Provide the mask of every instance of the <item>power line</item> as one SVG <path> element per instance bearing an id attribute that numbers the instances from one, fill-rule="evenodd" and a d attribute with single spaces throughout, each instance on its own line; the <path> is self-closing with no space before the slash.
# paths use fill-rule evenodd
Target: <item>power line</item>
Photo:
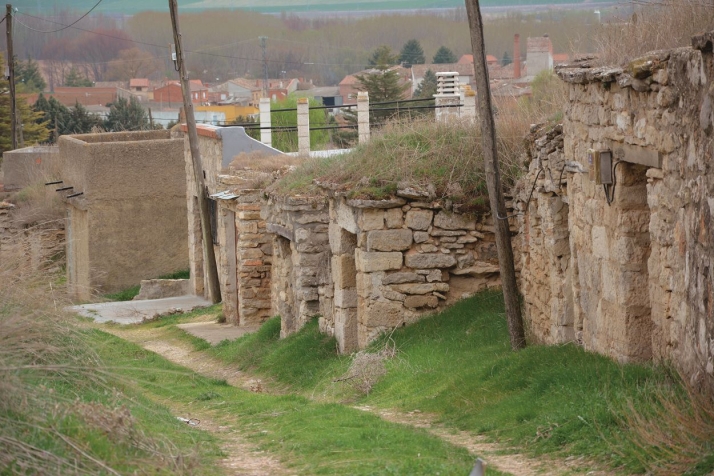
<path id="1" fill-rule="evenodd" d="M 99 0 L 93 7 L 74 22 L 69 25 L 66 25 L 61 28 L 54 30 L 38 30 L 30 27 L 17 20 L 18 22 L 30 30 L 42 33 L 53 33 L 61 31 L 71 27 L 83 19 L 91 13 L 103 0 Z"/>

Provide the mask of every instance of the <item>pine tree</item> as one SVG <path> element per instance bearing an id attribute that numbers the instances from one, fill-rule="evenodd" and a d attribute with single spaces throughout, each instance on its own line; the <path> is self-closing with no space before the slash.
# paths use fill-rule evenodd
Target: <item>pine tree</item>
<path id="1" fill-rule="evenodd" d="M 42 113 L 41 121 L 47 122 L 50 133 L 49 142 L 56 143 L 58 136 L 65 133 L 65 124 L 68 122 L 70 113 L 69 109 L 60 103 L 53 97 L 47 98 L 41 93 L 33 107 L 34 111 Z"/>
<path id="2" fill-rule="evenodd" d="M 506 66 L 512 63 L 513 62 L 509 53 L 507 52 L 509 51 L 505 51 L 502 58 L 501 64 L 502 66 Z"/>
<path id="3" fill-rule="evenodd" d="M 86 77 L 82 75 L 77 68 L 73 66 L 70 70 L 65 79 L 65 86 L 72 87 L 93 87 L 93 82 Z"/>
<path id="4" fill-rule="evenodd" d="M 120 98 L 111 105 L 109 113 L 104 125 L 106 130 L 115 132 L 126 131 L 133 131 L 146 130 L 150 129 L 148 115 L 136 98 L 132 96 L 129 101 L 124 98 Z"/>
<path id="5" fill-rule="evenodd" d="M 49 131 L 47 127 L 47 123 L 42 121 L 42 113 L 38 113 L 32 110 L 23 98 L 17 98 L 17 112 L 19 116 L 22 129 L 22 137 L 24 145 L 31 145 L 44 142 L 49 138 Z M 0 76 L 0 153 L 12 149 L 12 138 L 10 116 L 11 103 L 9 92 L 9 85 L 8 81 L 4 79 L 4 76 Z M 2 55 L 0 55 L 0 71 L 4 70 L 4 60 Z"/>
<path id="6" fill-rule="evenodd" d="M 411 39 L 405 43 L 401 50 L 399 60 L 401 63 L 412 64 L 425 64 L 425 59 L 424 52 L 419 42 L 415 39 Z"/>
<path id="7" fill-rule="evenodd" d="M 360 83 L 358 87 L 359 90 L 368 92 L 370 104 L 403 99 L 406 91 L 410 88 L 410 84 L 402 82 L 397 72 L 393 68 L 370 74 L 355 75 Z M 384 120 L 394 115 L 394 112 L 389 111 L 381 112 L 372 109 L 370 115 L 376 119 Z"/>
<path id="8" fill-rule="evenodd" d="M 425 72 L 425 73 L 423 78 L 416 90 L 414 94 L 414 99 L 420 99 L 433 98 L 437 91 L 437 78 L 434 72 L 430 69 Z"/>
<path id="9" fill-rule="evenodd" d="M 28 58 L 27 62 L 17 61 L 15 63 L 15 70 L 17 89 L 18 93 L 31 93 L 44 91 L 47 85 L 41 73 L 40 72 L 38 63 L 32 60 L 32 58 Z"/>
<path id="10" fill-rule="evenodd" d="M 78 102 L 75 105 L 69 112 L 68 121 L 65 126 L 66 134 L 83 134 L 90 133 L 96 127 L 102 127 L 102 120 L 98 115 L 90 113 L 83 105 Z"/>
<path id="11" fill-rule="evenodd" d="M 442 45 L 437 51 L 432 61 L 433 64 L 442 64 L 455 63 L 458 61 L 453 51 L 448 48 Z"/>
<path id="12" fill-rule="evenodd" d="M 399 60 L 399 56 L 394 53 L 390 47 L 386 45 L 382 45 L 374 50 L 368 61 L 369 65 L 382 70 L 389 68 L 391 66 L 398 64 Z"/>

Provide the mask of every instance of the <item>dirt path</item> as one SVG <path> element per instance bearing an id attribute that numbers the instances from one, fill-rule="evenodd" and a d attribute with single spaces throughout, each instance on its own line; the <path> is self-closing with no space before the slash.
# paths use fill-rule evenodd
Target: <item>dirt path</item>
<path id="1" fill-rule="evenodd" d="M 535 459 L 519 454 L 504 454 L 505 446 L 487 442 L 485 437 L 444 427 L 434 423 L 437 417 L 416 411 L 407 413 L 364 406 L 353 407 L 379 416 L 384 420 L 423 429 L 451 444 L 465 448 L 475 457 L 480 457 L 487 462 L 488 467 L 517 476 L 561 475 L 584 474 L 589 464 L 580 458 L 569 458 L 565 460 L 546 458 Z M 167 335 L 165 329 L 107 328 L 101 327 L 105 331 L 132 342 L 158 354 L 171 361 L 208 377 L 226 380 L 230 385 L 252 391 L 278 393 L 274 386 L 238 370 L 227 367 L 224 363 L 201 352 L 193 350 L 189 344 L 177 338 Z M 243 471 L 247 468 L 263 468 L 264 472 L 239 472 L 230 474 L 278 474 L 271 468 L 280 468 L 279 462 L 264 454 L 257 453 L 253 447 L 247 450 L 239 432 L 231 426 L 219 426 L 213 423 L 207 414 L 202 420 L 201 416 L 193 413 L 189 416 L 201 419 L 201 427 L 220 435 L 224 442 L 223 450 L 231 456 L 224 461 L 226 468 L 239 468 Z M 587 476 L 604 476 L 612 473 L 597 470 L 587 472 Z M 168 406 L 173 408 L 171 402 L 163 402 Z"/>
<path id="2" fill-rule="evenodd" d="M 236 421 L 226 421 L 225 414 L 220 417 L 221 424 L 217 423 L 218 416 L 208 410 L 203 411 L 168 400 L 163 399 L 159 402 L 168 407 L 178 417 L 195 419 L 201 421 L 197 428 L 215 434 L 220 440 L 221 450 L 228 456 L 220 461 L 220 465 L 228 475 L 252 476 L 263 476 L 269 474 L 293 475 L 276 458 L 258 449 L 244 438 Z M 225 380 L 232 386 L 252 391 L 262 391 L 263 384 L 261 380 L 252 378 L 237 370 L 229 368 L 215 359 L 193 349 L 187 344 L 178 339 L 166 336 L 163 329 L 138 329 L 98 326 L 104 331 L 141 346 L 164 357 L 168 360 L 208 377 Z"/>

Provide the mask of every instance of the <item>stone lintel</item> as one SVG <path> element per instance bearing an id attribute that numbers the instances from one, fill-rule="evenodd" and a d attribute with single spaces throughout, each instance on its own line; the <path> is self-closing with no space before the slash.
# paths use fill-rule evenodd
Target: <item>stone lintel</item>
<path id="1" fill-rule="evenodd" d="M 272 223 L 266 223 L 266 230 L 270 233 L 274 234 L 279 235 L 291 241 L 295 241 L 294 232 L 290 229 L 284 226 Z"/>
<path id="2" fill-rule="evenodd" d="M 609 145 L 613 152 L 613 158 L 630 163 L 638 164 L 650 167 L 662 168 L 662 158 L 660 153 L 656 150 L 644 147 L 621 143 L 614 142 Z"/>

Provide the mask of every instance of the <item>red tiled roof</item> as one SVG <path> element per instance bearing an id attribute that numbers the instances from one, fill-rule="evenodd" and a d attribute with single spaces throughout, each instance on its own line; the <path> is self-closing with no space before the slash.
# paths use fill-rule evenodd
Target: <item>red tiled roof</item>
<path id="1" fill-rule="evenodd" d="M 133 87 L 149 87 L 149 82 L 148 78 L 133 78 L 135 79 L 130 79 L 130 85 L 129 83 L 130 88 Z"/>

